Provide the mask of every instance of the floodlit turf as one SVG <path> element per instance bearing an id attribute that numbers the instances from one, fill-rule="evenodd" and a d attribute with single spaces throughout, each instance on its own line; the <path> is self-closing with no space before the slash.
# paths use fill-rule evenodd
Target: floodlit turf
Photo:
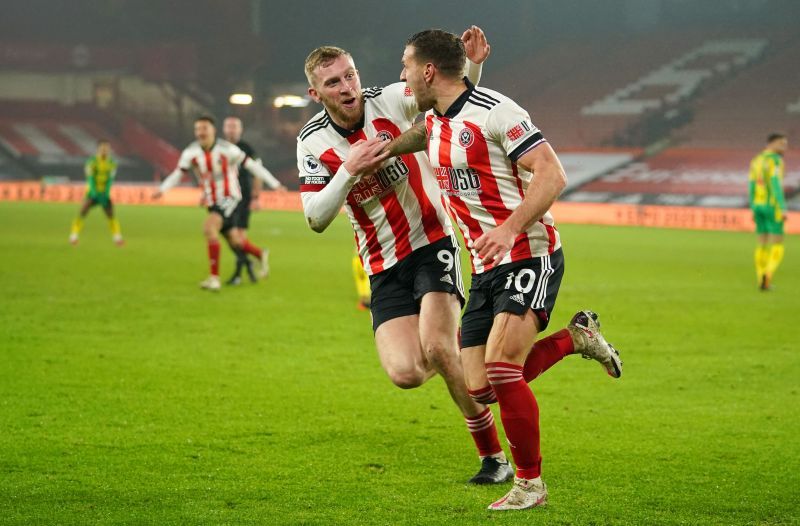
<path id="1" fill-rule="evenodd" d="M 207 273 L 200 209 L 118 207 L 127 247 L 112 246 L 102 213 L 93 210 L 78 248 L 66 243 L 75 205 L 0 204 L 0 524 L 433 524 L 797 524 L 800 483 L 800 355 L 799 351 L 800 239 L 790 238 L 773 293 L 757 292 L 751 267 L 753 235 L 744 234 L 563 225 L 567 270 L 551 328 L 560 328 L 579 307 L 598 310 L 609 339 L 622 351 L 626 371 L 621 381 L 608 378 L 597 364 L 570 356 L 532 384 L 542 412 L 544 476 L 550 490 L 549 507 L 496 515 L 484 509 L 508 487 L 476 488 L 464 484 L 478 466 L 465 426 L 438 377 L 419 389 L 404 391 L 392 386 L 380 368 L 372 343 L 369 315 L 358 311 L 350 273 L 352 233 L 342 217 L 322 236 L 307 230 L 299 213 L 261 212 L 254 216 L 252 239 L 273 249 L 272 276 L 265 282 L 211 294 L 196 287 Z M 224 255 L 222 273 L 231 271 L 232 257 Z"/>

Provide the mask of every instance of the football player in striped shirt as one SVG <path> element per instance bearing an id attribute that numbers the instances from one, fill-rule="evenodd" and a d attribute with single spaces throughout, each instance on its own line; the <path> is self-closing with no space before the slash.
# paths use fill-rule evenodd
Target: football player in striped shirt
<path id="1" fill-rule="evenodd" d="M 511 492 L 489 506 L 491 510 L 526 509 L 546 503 L 547 489 L 541 478 L 538 405 L 527 383 L 567 355 L 577 353 L 600 362 L 611 377 L 620 377 L 622 364 L 616 351 L 603 339 L 595 313 L 579 311 L 566 328 L 534 345 L 537 335 L 547 327 L 564 270 L 560 238 L 549 209 L 566 184 L 566 177 L 556 154 L 522 108 L 508 98 L 492 90 L 477 87 L 461 74 L 466 52 L 458 36 L 439 30 L 426 30 L 411 37 L 405 46 L 401 78 L 414 95 L 420 111 L 427 111 L 424 121 L 389 145 L 390 152 L 401 154 L 426 148 L 444 201 L 462 232 L 470 253 L 473 273 L 469 301 L 462 318 L 462 359 L 470 391 L 488 402 L 496 398 L 517 469 Z"/>
<path id="2" fill-rule="evenodd" d="M 220 291 L 219 264 L 220 251 L 219 232 L 225 235 L 233 249 L 240 253 L 243 249 L 244 241 L 236 225 L 235 211 L 242 198 L 241 190 L 238 179 L 238 166 L 242 166 L 265 183 L 271 189 L 279 189 L 282 185 L 261 163 L 250 158 L 237 146 L 225 140 L 217 139 L 214 121 L 211 117 L 203 116 L 194 121 L 194 132 L 196 140 L 183 150 L 176 169 L 166 177 L 153 197 L 157 199 L 166 192 L 179 184 L 184 174 L 193 173 L 202 187 L 208 215 L 204 223 L 204 232 L 207 242 L 210 271 L 209 277 L 200 284 L 202 288 L 213 291 Z"/>
<path id="3" fill-rule="evenodd" d="M 457 244 L 436 187 L 427 158 L 423 153 L 403 155 L 392 159 L 381 153 L 387 140 L 398 136 L 412 125 L 419 113 L 412 95 L 402 83 L 362 90 L 358 73 L 350 53 L 340 48 L 325 46 L 312 51 L 304 63 L 311 97 L 325 107 L 299 132 L 297 154 L 302 200 L 307 223 L 314 231 L 323 232 L 344 206 L 353 228 L 359 255 L 371 284 L 371 310 L 376 346 L 383 369 L 395 385 L 405 389 L 418 387 L 438 372 L 443 378 L 454 401 L 464 416 L 481 458 L 481 468 L 471 483 L 500 483 L 514 476 L 500 446 L 491 410 L 468 395 L 458 352 L 457 331 L 459 313 L 464 300 Z M 481 31 L 474 27 L 464 33 L 474 65 L 488 57 L 489 48 Z M 470 74 L 477 78 L 480 67 L 470 67 Z"/>

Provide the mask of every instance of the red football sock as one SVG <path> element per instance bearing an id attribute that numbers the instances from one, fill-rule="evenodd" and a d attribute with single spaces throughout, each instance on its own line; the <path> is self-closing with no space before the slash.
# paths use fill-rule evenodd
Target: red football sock
<path id="1" fill-rule="evenodd" d="M 567 328 L 566 328 L 538 341 L 534 345 L 525 362 L 523 372 L 523 376 L 526 382 L 529 382 L 536 378 L 566 356 L 574 352 L 574 344 L 571 336 Z"/>
<path id="2" fill-rule="evenodd" d="M 490 384 L 485 387 L 480 389 L 474 390 L 468 390 L 469 395 L 478 403 L 488 405 L 498 401 Z"/>
<path id="3" fill-rule="evenodd" d="M 498 454 L 502 452 L 498 437 L 497 431 L 491 410 L 487 407 L 483 412 L 473 417 L 465 417 L 468 428 L 478 449 L 480 457 L 485 457 Z"/>
<path id="4" fill-rule="evenodd" d="M 210 266 L 210 272 L 212 276 L 219 276 L 219 263 L 220 245 L 219 241 L 214 241 L 208 241 L 208 254 Z"/>
<path id="5" fill-rule="evenodd" d="M 258 247 L 252 244 L 251 244 L 249 240 L 245 240 L 244 245 L 243 243 L 242 249 L 244 252 L 253 256 L 260 259 L 262 256 L 262 250 Z"/>
<path id="6" fill-rule="evenodd" d="M 488 377 L 499 402 L 501 418 L 516 467 L 516 477 L 531 479 L 539 477 L 541 472 L 540 438 L 539 429 L 539 412 L 536 400 L 522 374 L 523 366 L 502 362 L 486 363 Z"/>

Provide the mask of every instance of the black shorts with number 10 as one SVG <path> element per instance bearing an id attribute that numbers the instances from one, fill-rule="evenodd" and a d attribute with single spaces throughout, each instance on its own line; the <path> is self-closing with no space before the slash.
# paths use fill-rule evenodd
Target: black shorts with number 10
<path id="1" fill-rule="evenodd" d="M 374 331 L 383 323 L 392 319 L 420 313 L 420 303 L 423 296 L 430 292 L 443 292 L 455 294 L 463 307 L 465 301 L 458 246 L 451 237 L 445 237 L 433 243 L 415 250 L 405 258 L 388 269 L 370 276 L 371 296 L 371 311 Z"/>
<path id="2" fill-rule="evenodd" d="M 540 321 L 540 330 L 544 330 L 548 325 L 564 272 L 564 260 L 563 253 L 560 249 L 549 255 L 501 265 L 481 274 L 473 274 L 468 303 L 461 322 L 461 348 L 485 345 L 487 341 L 496 315 L 504 311 L 522 316 L 530 308 Z"/>

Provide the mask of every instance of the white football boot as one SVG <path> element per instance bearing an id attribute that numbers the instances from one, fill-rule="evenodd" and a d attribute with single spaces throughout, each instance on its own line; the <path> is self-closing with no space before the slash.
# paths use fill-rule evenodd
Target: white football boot
<path id="1" fill-rule="evenodd" d="M 221 289 L 221 285 L 220 280 L 218 276 L 211 275 L 206 279 L 200 283 L 200 287 L 204 289 L 216 292 Z"/>
<path id="2" fill-rule="evenodd" d="M 610 377 L 619 378 L 622 373 L 622 362 L 618 352 L 612 345 L 607 342 L 600 331 L 600 324 L 596 313 L 586 310 L 575 314 L 567 327 L 574 342 L 575 352 L 581 354 L 584 358 L 598 361 L 606 370 Z"/>
<path id="3" fill-rule="evenodd" d="M 488 506 L 488 510 L 498 511 L 527 509 L 540 506 L 545 506 L 547 502 L 547 487 L 540 477 L 533 479 L 523 479 L 515 477 L 512 489 L 502 498 Z"/>
<path id="4" fill-rule="evenodd" d="M 261 266 L 258 276 L 263 279 L 268 277 L 270 272 L 269 259 L 269 250 L 265 248 L 262 251 L 262 255 L 260 260 Z"/>
<path id="5" fill-rule="evenodd" d="M 75 245 L 77 245 L 79 241 L 79 235 L 74 233 L 72 233 L 71 235 L 70 233 L 69 240 L 70 244 Z"/>

